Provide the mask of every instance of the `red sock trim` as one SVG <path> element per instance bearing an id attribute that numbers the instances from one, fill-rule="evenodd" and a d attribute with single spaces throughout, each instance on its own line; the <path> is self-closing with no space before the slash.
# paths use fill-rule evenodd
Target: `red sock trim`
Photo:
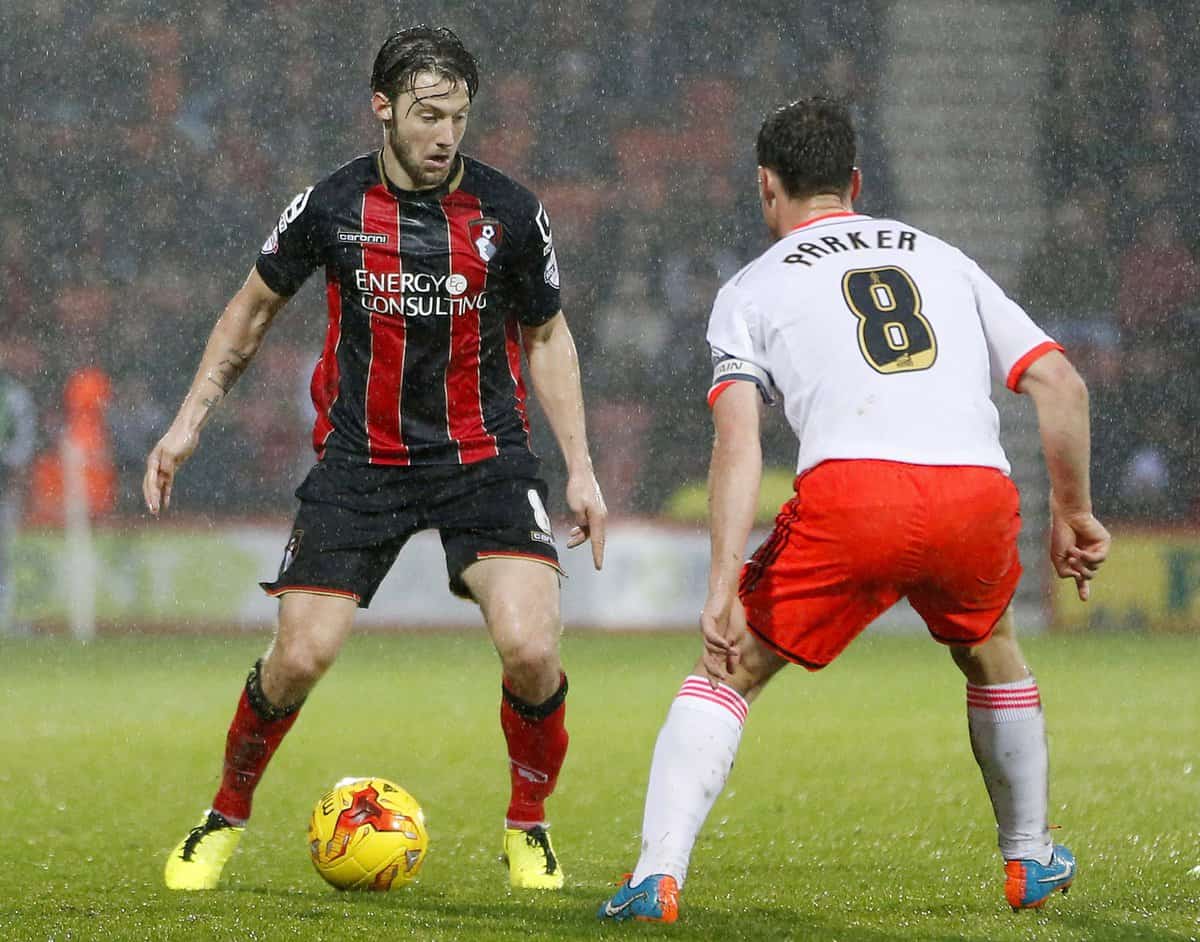
<path id="1" fill-rule="evenodd" d="M 1024 719 L 1036 716 L 1041 709 L 1040 694 L 1036 682 L 1031 679 L 1027 682 L 1020 682 L 1012 684 L 980 686 L 966 683 L 966 699 L 968 711 L 980 711 L 998 721 Z"/>
<path id="2" fill-rule="evenodd" d="M 731 713 L 740 725 L 744 725 L 748 712 L 748 703 L 736 690 L 723 684 L 714 690 L 707 680 L 692 674 L 685 680 L 678 693 L 676 698 L 693 698 L 716 704 Z"/>

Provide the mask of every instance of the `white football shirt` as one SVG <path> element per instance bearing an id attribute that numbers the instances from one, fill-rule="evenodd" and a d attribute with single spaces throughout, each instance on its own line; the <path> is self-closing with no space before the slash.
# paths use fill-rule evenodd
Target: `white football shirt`
<path id="1" fill-rule="evenodd" d="M 757 383 L 767 402 L 782 398 L 786 416 L 799 441 L 798 473 L 829 459 L 883 459 L 917 464 L 986 466 L 1011 471 L 998 437 L 998 415 L 990 396 L 993 376 L 1013 390 L 1027 366 L 1047 351 L 1060 348 L 964 253 L 931 235 L 897 221 L 838 212 L 816 218 L 790 232 L 723 286 L 715 300 L 707 334 L 715 363 L 710 405 L 730 381 L 747 380 Z"/>

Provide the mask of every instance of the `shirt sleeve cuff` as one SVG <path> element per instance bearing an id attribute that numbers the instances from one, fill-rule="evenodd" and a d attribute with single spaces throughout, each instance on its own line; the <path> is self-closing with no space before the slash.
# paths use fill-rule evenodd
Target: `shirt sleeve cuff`
<path id="1" fill-rule="evenodd" d="M 1064 348 L 1058 343 L 1050 339 L 1035 346 L 1018 359 L 1013 365 L 1008 374 L 1006 382 L 1007 388 L 1015 392 L 1018 384 L 1024 374 L 1033 363 L 1049 352 L 1056 351 L 1063 352 Z"/>
<path id="2" fill-rule="evenodd" d="M 292 286 L 286 282 L 286 278 L 264 262 L 261 257 L 255 262 L 255 267 L 260 277 L 269 289 L 282 297 L 290 297 L 296 293 L 298 286 Z"/>

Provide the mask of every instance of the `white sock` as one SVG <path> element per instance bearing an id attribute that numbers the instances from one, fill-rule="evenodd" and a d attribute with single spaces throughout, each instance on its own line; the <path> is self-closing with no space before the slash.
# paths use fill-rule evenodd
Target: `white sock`
<path id="1" fill-rule="evenodd" d="M 635 885 L 650 874 L 670 874 L 682 888 L 686 878 L 691 850 L 707 815 L 724 786 L 735 757 L 748 708 L 746 700 L 732 688 L 722 684 L 715 692 L 706 679 L 692 674 L 684 682 L 670 708 L 656 743 L 647 791 L 642 832 L 641 855 L 630 882 Z"/>
<path id="2" fill-rule="evenodd" d="M 1034 859 L 1043 864 L 1049 863 L 1053 847 L 1047 823 L 1048 787 L 1048 759 L 1043 712 L 1036 682 L 1032 676 L 1020 681 L 996 685 L 978 686 L 968 683 L 966 689 L 969 733 L 974 754 L 983 776 L 996 817 L 999 847 L 1004 859 Z"/>

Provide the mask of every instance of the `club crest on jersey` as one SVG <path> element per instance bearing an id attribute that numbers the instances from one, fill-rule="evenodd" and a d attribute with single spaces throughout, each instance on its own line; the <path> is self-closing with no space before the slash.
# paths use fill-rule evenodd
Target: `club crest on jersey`
<path id="1" fill-rule="evenodd" d="M 471 239 L 480 257 L 485 263 L 490 262 L 500 247 L 503 233 L 503 227 L 497 219 L 490 217 L 482 217 L 469 223 L 469 230 Z"/>

